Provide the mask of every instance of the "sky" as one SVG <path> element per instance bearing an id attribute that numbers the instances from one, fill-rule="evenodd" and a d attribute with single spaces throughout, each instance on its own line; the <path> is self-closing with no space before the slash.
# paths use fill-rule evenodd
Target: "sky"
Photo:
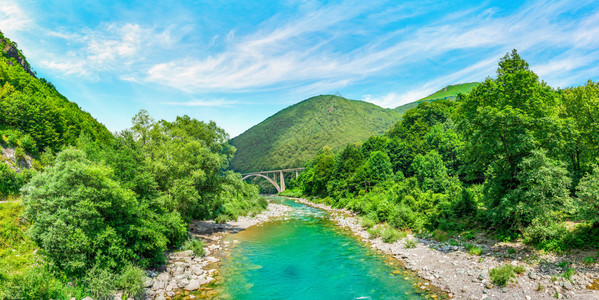
<path id="1" fill-rule="evenodd" d="M 548 1 L 306 1 L 298 0 L 270 1 L 172 1 L 0 0 L 0 31 L 17 43 L 38 75 L 52 82 L 60 92 L 114 132 L 131 127 L 131 117 L 144 108 L 156 119 L 174 120 L 178 115 L 186 115 L 204 121 L 214 121 L 234 137 L 282 109 L 310 97 L 322 94 L 336 94 L 351 99 L 368 101 L 389 109 L 420 99 L 450 84 L 478 81 L 494 76 L 499 59 L 515 48 L 540 78 L 555 88 L 565 88 L 599 80 L 599 6 L 598 0 Z"/>

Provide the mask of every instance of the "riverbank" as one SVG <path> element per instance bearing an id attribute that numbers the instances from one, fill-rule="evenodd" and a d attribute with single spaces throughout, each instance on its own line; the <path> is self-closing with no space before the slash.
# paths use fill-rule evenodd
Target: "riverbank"
<path id="1" fill-rule="evenodd" d="M 369 239 L 369 234 L 361 225 L 361 219 L 353 212 L 343 209 L 336 209 L 327 205 L 314 203 L 303 199 L 291 198 L 299 202 L 331 212 L 331 220 L 340 226 L 351 230 L 355 236 L 375 248 L 398 259 L 406 268 L 415 272 L 422 278 L 443 290 L 456 299 L 579 299 L 599 299 L 599 291 L 587 289 L 587 287 L 599 283 L 599 267 L 595 264 L 588 266 L 579 263 L 586 254 L 582 252 L 571 256 L 560 256 L 552 254 L 543 254 L 520 244 L 499 243 L 482 237 L 467 242 L 482 248 L 482 255 L 470 255 L 463 242 L 455 240 L 451 245 L 448 241 L 443 243 L 431 239 L 419 238 L 409 234 L 407 239 L 415 239 L 417 242 L 414 248 L 406 248 L 405 239 L 389 244 L 383 242 L 381 238 Z M 526 271 L 508 283 L 506 287 L 497 287 L 490 280 L 489 271 L 504 264 L 510 264 L 524 267 Z M 576 271 L 569 275 L 570 279 L 566 279 L 565 270 L 564 261 L 571 262 L 569 267 Z M 422 288 L 427 287 L 423 283 Z"/>
<path id="2" fill-rule="evenodd" d="M 168 264 L 153 274 L 145 280 L 146 291 L 145 299 L 152 300 L 213 298 L 218 296 L 216 291 L 209 287 L 212 282 L 219 280 L 218 267 L 223 258 L 227 256 L 230 249 L 236 246 L 237 241 L 229 242 L 222 239 L 224 235 L 241 231 L 251 226 L 255 226 L 274 218 L 283 217 L 293 209 L 285 205 L 269 203 L 267 209 L 255 216 L 240 217 L 237 221 L 233 221 L 222 224 L 218 224 L 213 221 L 196 221 L 190 224 L 190 233 L 194 236 L 203 240 L 205 244 L 204 249 L 205 253 L 204 257 L 196 257 L 191 250 L 172 253 L 168 255 Z"/>

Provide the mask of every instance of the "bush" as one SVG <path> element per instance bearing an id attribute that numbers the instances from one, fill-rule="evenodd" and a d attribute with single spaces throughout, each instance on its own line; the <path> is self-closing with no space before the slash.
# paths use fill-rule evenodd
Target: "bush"
<path id="1" fill-rule="evenodd" d="M 417 244 L 417 240 L 413 238 L 407 238 L 409 239 L 405 239 L 404 243 L 405 247 L 409 249 L 414 248 L 415 248 Z"/>
<path id="2" fill-rule="evenodd" d="M 379 237 L 382 236 L 382 233 L 384 229 L 382 225 L 378 225 L 376 226 L 371 228 L 366 231 L 370 234 L 370 239 L 374 239 Z"/>
<path id="3" fill-rule="evenodd" d="M 499 267 L 491 269 L 489 272 L 491 281 L 495 284 L 502 287 L 505 286 L 510 279 L 515 277 L 515 275 L 514 271 L 515 267 L 510 264 L 506 264 Z"/>
<path id="4" fill-rule="evenodd" d="M 399 231 L 390 226 L 388 226 L 382 233 L 382 237 L 384 242 L 387 243 L 392 243 L 402 238 L 404 238 L 408 235 L 405 232 L 401 231 Z"/>
<path id="5" fill-rule="evenodd" d="M 55 278 L 46 268 L 38 266 L 28 269 L 21 274 L 17 274 L 13 276 L 5 276 L 4 280 L 0 279 L 0 299 L 70 299 L 69 296 L 73 294 L 72 288 Z"/>
<path id="6" fill-rule="evenodd" d="M 467 249 L 469 254 L 474 255 L 480 256 L 482 253 L 482 248 L 478 246 L 471 244 L 466 244 L 465 248 Z"/>
<path id="7" fill-rule="evenodd" d="M 117 287 L 115 275 L 110 271 L 106 269 L 94 267 L 88 271 L 86 275 L 83 277 L 82 282 L 85 287 L 87 292 L 95 299 L 107 299 L 112 293 L 111 291 L 116 289 Z"/>
<path id="8" fill-rule="evenodd" d="M 205 255 L 205 252 L 203 248 L 204 246 L 204 242 L 200 239 L 198 239 L 194 237 L 190 237 L 189 239 L 184 242 L 182 246 L 182 250 L 191 250 L 193 251 L 195 255 L 200 257 Z"/>
<path id="9" fill-rule="evenodd" d="M 373 220 L 367 217 L 363 217 L 361 221 L 361 226 L 368 229 L 373 227 L 377 224 Z"/>
<path id="10" fill-rule="evenodd" d="M 587 265 L 591 265 L 595 263 L 595 258 L 590 256 L 588 257 L 583 258 L 582 262 Z"/>
<path id="11" fill-rule="evenodd" d="M 172 237 L 181 236 L 175 231 L 186 230 L 178 217 L 178 227 L 168 223 L 176 220 L 177 216 L 161 208 L 148 201 L 138 201 L 132 191 L 125 189 L 112 179 L 112 170 L 105 166 L 89 162 L 81 150 L 67 149 L 59 154 L 54 165 L 39 173 L 24 188 L 23 203 L 25 207 L 25 215 L 33 224 L 29 230 L 31 238 L 44 249 L 44 252 L 53 264 L 68 275 L 82 275 L 91 269 L 108 269 L 117 271 L 131 262 L 147 265 L 161 263 L 164 259 L 163 254 L 169 242 L 167 236 Z"/>
<path id="12" fill-rule="evenodd" d="M 144 271 L 138 267 L 128 264 L 123 270 L 116 281 L 118 288 L 124 292 L 128 297 L 135 298 L 143 294 L 145 285 L 143 281 Z"/>
<path id="13" fill-rule="evenodd" d="M 445 242 L 449 240 L 449 236 L 446 232 L 439 230 L 434 230 L 433 233 L 433 239 L 439 242 Z"/>

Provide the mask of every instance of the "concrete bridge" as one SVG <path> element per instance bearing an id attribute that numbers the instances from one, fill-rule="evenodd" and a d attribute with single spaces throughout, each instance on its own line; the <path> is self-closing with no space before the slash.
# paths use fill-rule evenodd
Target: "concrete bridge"
<path id="1" fill-rule="evenodd" d="M 305 170 L 305 168 L 293 168 L 291 169 L 285 169 L 277 170 L 265 171 L 246 173 L 242 173 L 242 180 L 252 177 L 259 177 L 264 178 L 270 182 L 276 188 L 277 192 L 281 192 L 285 190 L 285 184 L 284 173 L 295 172 L 296 179 L 301 171 Z M 279 184 L 277 181 L 277 173 L 279 178 Z M 268 177 L 272 174 L 273 178 Z"/>

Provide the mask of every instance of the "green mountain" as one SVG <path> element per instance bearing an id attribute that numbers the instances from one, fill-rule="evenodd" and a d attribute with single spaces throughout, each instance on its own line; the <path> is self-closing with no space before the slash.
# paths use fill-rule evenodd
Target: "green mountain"
<path id="1" fill-rule="evenodd" d="M 413 102 L 405 104 L 394 109 L 394 110 L 402 115 L 408 110 L 417 106 L 422 102 L 430 102 L 436 100 L 442 99 L 451 100 L 455 100 L 459 93 L 465 94 L 469 93 L 472 89 L 481 83 L 475 82 L 467 83 L 452 85 L 447 86 L 440 90 L 428 96 Z"/>
<path id="2" fill-rule="evenodd" d="M 0 142 L 4 148 L 9 147 L 23 148 L 30 153 L 40 152 L 48 148 L 58 150 L 65 145 L 74 144 L 82 134 L 94 140 L 102 140 L 106 141 L 112 138 L 112 134 L 88 113 L 81 110 L 78 105 L 70 101 L 58 92 L 52 84 L 43 78 L 39 79 L 31 69 L 25 57 L 14 42 L 7 38 L 0 32 Z"/>
<path id="3" fill-rule="evenodd" d="M 243 172 L 285 168 L 302 167 L 307 160 L 313 157 L 325 146 L 336 149 L 350 143 L 361 142 L 373 135 L 380 134 L 388 130 L 401 117 L 398 113 L 390 109 L 385 109 L 368 102 L 351 100 L 332 95 L 321 95 L 308 99 L 284 109 L 231 140 L 230 143 L 238 149 L 231 165 L 232 169 Z"/>

